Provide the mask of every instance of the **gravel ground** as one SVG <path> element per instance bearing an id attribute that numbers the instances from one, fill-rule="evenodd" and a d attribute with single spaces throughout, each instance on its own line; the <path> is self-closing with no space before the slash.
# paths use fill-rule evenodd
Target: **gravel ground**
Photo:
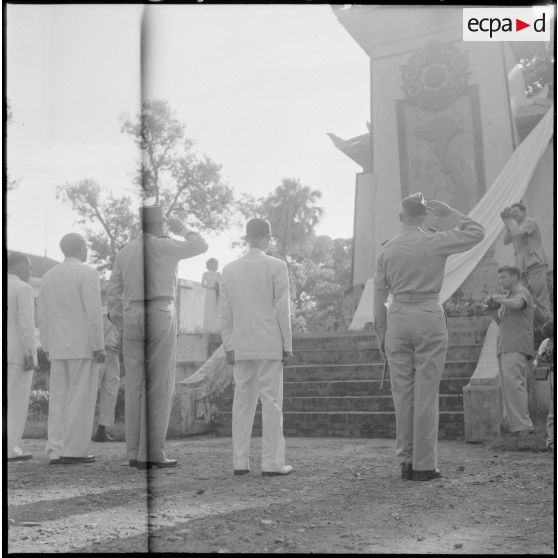
<path id="1" fill-rule="evenodd" d="M 465 554 L 554 553 L 554 455 L 547 453 L 521 452 L 499 452 L 484 445 L 472 445 L 457 441 L 439 441 L 439 465 L 445 477 L 431 482 L 401 481 L 395 462 L 393 440 L 361 439 L 288 438 L 287 445 L 288 462 L 296 469 L 289 477 L 261 477 L 259 463 L 261 439 L 252 439 L 252 472 L 245 476 L 232 476 L 230 439 L 205 436 L 167 442 L 167 456 L 179 459 L 179 468 L 139 471 L 126 465 L 124 443 L 91 443 L 98 461 L 92 464 L 51 466 L 44 455 L 44 440 L 26 440 L 25 448 L 36 456 L 32 461 L 8 464 L 8 552 L 137 552 L 422 553 Z"/>

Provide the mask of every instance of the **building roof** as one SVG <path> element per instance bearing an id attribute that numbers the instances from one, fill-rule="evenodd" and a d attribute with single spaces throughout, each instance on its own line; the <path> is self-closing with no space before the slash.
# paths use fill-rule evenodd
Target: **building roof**
<path id="1" fill-rule="evenodd" d="M 41 278 L 47 270 L 60 262 L 47 257 L 38 256 L 36 255 L 18 251 L 19 252 L 27 256 L 31 262 L 32 266 L 31 277 Z M 8 255 L 13 252 L 16 250 L 8 250 Z"/>

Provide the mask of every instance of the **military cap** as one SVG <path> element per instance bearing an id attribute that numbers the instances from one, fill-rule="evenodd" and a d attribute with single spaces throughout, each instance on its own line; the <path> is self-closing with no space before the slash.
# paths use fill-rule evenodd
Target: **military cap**
<path id="1" fill-rule="evenodd" d="M 154 205 L 150 206 L 143 206 L 139 209 L 141 222 L 156 222 L 163 221 L 163 213 L 161 205 Z"/>
<path id="2" fill-rule="evenodd" d="M 270 226 L 269 222 L 263 219 L 257 218 L 253 218 L 248 221 L 246 225 L 246 237 L 249 238 L 256 239 L 264 237 L 270 235 Z"/>
<path id="3" fill-rule="evenodd" d="M 423 194 L 420 192 L 416 192 L 403 199 L 401 203 L 401 212 L 411 217 L 413 217 L 426 214 L 427 206 Z"/>

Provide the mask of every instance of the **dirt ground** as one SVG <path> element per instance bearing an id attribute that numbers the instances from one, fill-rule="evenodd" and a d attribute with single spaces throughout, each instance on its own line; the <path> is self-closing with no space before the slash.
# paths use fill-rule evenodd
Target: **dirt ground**
<path id="1" fill-rule="evenodd" d="M 498 452 L 485 445 L 473 445 L 458 441 L 439 441 L 439 465 L 444 477 L 436 481 L 420 482 L 401 481 L 395 464 L 393 440 L 359 439 L 287 438 L 287 460 L 296 469 L 289 477 L 261 477 L 259 464 L 261 439 L 252 439 L 252 472 L 245 476 L 232 476 L 231 439 L 205 436 L 167 442 L 167 456 L 179 459 L 179 468 L 139 471 L 126 465 L 124 443 L 91 443 L 98 462 L 82 465 L 49 465 L 44 453 L 45 440 L 25 440 L 25 448 L 36 456 L 32 461 L 8 464 L 8 552 L 146 552 L 389 553 L 498 554 L 519 553 L 554 554 L 554 454 L 529 452 Z"/>

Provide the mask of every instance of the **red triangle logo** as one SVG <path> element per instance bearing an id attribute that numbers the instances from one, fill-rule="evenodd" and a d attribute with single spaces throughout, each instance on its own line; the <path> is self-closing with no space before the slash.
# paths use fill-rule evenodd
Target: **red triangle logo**
<path id="1" fill-rule="evenodd" d="M 530 24 L 526 23 L 525 22 L 521 20 L 516 18 L 516 31 L 519 31 L 526 28 L 530 26 Z"/>

